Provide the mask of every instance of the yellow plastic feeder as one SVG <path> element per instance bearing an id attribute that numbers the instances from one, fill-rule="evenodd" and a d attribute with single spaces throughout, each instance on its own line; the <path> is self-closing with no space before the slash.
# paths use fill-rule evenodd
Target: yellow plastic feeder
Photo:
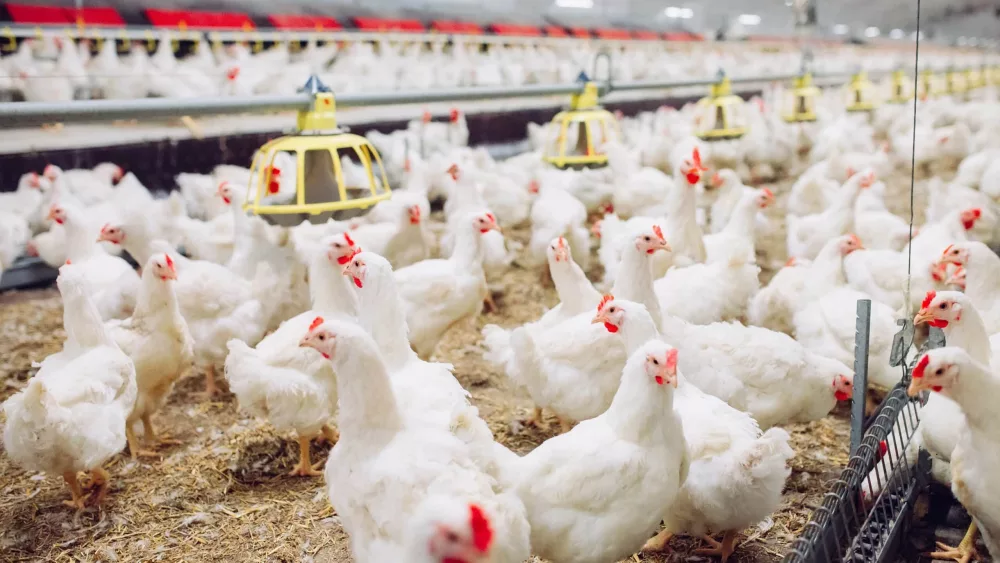
<path id="1" fill-rule="evenodd" d="M 279 221 L 279 216 L 301 215 L 290 219 L 294 222 L 327 212 L 340 215 L 349 210 L 363 210 L 391 197 L 391 192 L 380 156 L 375 147 L 364 137 L 338 129 L 335 112 L 336 105 L 333 92 L 313 75 L 303 89 L 313 96 L 312 106 L 298 113 L 296 133 L 269 141 L 258 150 L 251 165 L 251 185 L 248 190 L 245 209 L 284 225 L 287 221 Z M 295 159 L 296 191 L 294 196 L 279 194 L 281 173 L 291 173 L 275 166 L 278 153 L 286 153 Z M 345 178 L 342 161 L 343 156 L 359 164 L 364 171 L 360 178 Z"/>
<path id="2" fill-rule="evenodd" d="M 905 73 L 902 69 L 893 70 L 890 80 L 890 86 L 891 92 L 886 101 L 892 104 L 904 104 L 909 102 L 913 97 L 912 89 L 909 81 Z"/>
<path id="3" fill-rule="evenodd" d="M 860 71 L 853 75 L 848 85 L 848 100 L 846 111 L 854 113 L 863 112 L 872 112 L 877 106 L 875 98 L 875 86 L 868 78 L 864 71 Z"/>
<path id="4" fill-rule="evenodd" d="M 558 168 L 594 168 L 606 166 L 608 162 L 608 156 L 600 150 L 605 142 L 620 140 L 621 136 L 615 115 L 599 106 L 599 93 L 597 85 L 587 80 L 581 93 L 572 95 L 570 108 L 559 113 L 552 119 L 553 129 L 552 138 L 546 142 L 543 156 L 544 161 Z M 573 135 L 575 142 L 568 142 Z"/>
<path id="5" fill-rule="evenodd" d="M 711 86 L 710 94 L 698 102 L 696 108 L 696 136 L 705 141 L 717 141 L 737 139 L 742 138 L 747 132 L 746 119 L 744 113 L 744 102 L 742 98 L 732 93 L 730 80 L 720 69 L 718 82 Z"/>
<path id="6" fill-rule="evenodd" d="M 793 123 L 814 122 L 818 120 L 815 111 L 815 103 L 820 91 L 813 83 L 813 78 L 811 72 L 804 72 L 794 79 L 793 87 L 786 103 L 788 107 L 782 117 L 786 122 Z"/>

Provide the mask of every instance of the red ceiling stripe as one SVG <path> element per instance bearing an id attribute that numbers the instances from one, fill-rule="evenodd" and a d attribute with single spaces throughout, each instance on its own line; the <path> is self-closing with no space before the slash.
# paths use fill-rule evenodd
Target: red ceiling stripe
<path id="1" fill-rule="evenodd" d="M 483 29 L 478 25 L 474 23 L 463 22 L 442 20 L 431 21 L 431 29 L 438 32 L 456 34 L 479 35 L 483 34 Z"/>
<path id="2" fill-rule="evenodd" d="M 600 28 L 595 31 L 598 38 L 612 40 L 624 40 L 631 39 L 631 34 L 625 30 L 606 28 Z"/>
<path id="3" fill-rule="evenodd" d="M 6 7 L 13 21 L 20 24 L 63 24 L 74 23 L 76 18 L 70 19 L 69 13 L 66 9 L 59 7 L 30 5 L 7 3 Z"/>
<path id="4" fill-rule="evenodd" d="M 372 32 L 387 31 L 424 32 L 426 27 L 418 20 L 397 20 L 376 18 L 358 17 L 354 19 L 355 24 L 359 30 Z"/>
<path id="5" fill-rule="evenodd" d="M 556 26 L 546 26 L 544 29 L 545 34 L 551 37 L 567 37 L 569 36 L 568 32 L 564 28 Z"/>
<path id="6" fill-rule="evenodd" d="M 582 38 L 591 38 L 592 36 L 590 31 L 586 29 L 582 28 L 570 28 L 570 33 L 573 37 Z"/>
<path id="7" fill-rule="evenodd" d="M 636 39 L 645 40 L 661 40 L 660 36 L 656 33 L 651 31 L 635 31 L 633 34 Z"/>
<path id="8" fill-rule="evenodd" d="M 323 30 L 336 31 L 344 28 L 339 21 L 333 18 L 321 16 L 291 15 L 282 15 L 272 14 L 267 17 L 271 23 L 275 28 L 285 30 Z"/>
<path id="9" fill-rule="evenodd" d="M 542 34 L 541 30 L 537 27 L 526 25 L 504 24 L 492 24 L 492 29 L 497 35 L 510 36 L 539 36 Z"/>
<path id="10" fill-rule="evenodd" d="M 252 20 L 248 15 L 240 13 L 210 12 L 171 10 L 147 9 L 146 14 L 151 24 L 156 27 L 177 27 L 184 26 L 194 28 L 237 29 L 254 28 L 255 26 Z"/>

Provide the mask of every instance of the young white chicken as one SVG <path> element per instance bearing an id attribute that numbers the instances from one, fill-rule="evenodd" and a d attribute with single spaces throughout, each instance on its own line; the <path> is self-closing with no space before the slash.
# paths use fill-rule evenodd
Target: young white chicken
<path id="1" fill-rule="evenodd" d="M 774 195 L 769 188 L 758 189 L 750 188 L 744 188 L 738 192 L 739 197 L 728 218 L 725 227 L 714 233 L 703 237 L 706 251 L 706 262 L 710 263 L 727 260 L 738 252 L 746 252 L 748 262 L 756 262 L 755 245 L 757 215 L 760 210 L 766 209 L 774 203 Z M 715 220 L 713 216 L 713 225 Z"/>
<path id="2" fill-rule="evenodd" d="M 322 474 L 311 464 L 310 451 L 311 439 L 322 433 L 332 444 L 337 438 L 337 431 L 329 425 L 337 407 L 336 378 L 331 366 L 316 350 L 294 346 L 317 318 L 355 319 L 357 314 L 357 299 L 340 269 L 357 247 L 342 234 L 325 239 L 323 246 L 315 250 L 309 270 L 312 309 L 287 320 L 254 347 L 235 338 L 227 343 L 228 353 L 225 362 L 225 376 L 241 407 L 257 416 L 268 420 L 280 432 L 296 432 L 299 449 L 299 461 L 289 473 L 293 476 L 315 476 Z"/>
<path id="3" fill-rule="evenodd" d="M 1000 300 L 997 293 L 1000 287 L 1000 258 L 991 249 L 981 242 L 959 242 L 946 248 L 941 256 L 940 263 L 954 264 L 963 267 L 965 279 L 965 292 L 982 317 L 987 333 L 994 334 L 1000 331 Z"/>
<path id="4" fill-rule="evenodd" d="M 608 410 L 597 417 L 583 422 L 568 432 L 550 439 L 508 467 L 516 491 L 524 502 L 531 525 L 531 546 L 536 554 L 556 563 L 600 563 L 618 560 L 636 552 L 658 527 L 665 507 L 672 505 L 688 475 L 688 459 L 683 426 L 674 409 L 674 389 L 678 383 L 678 351 L 660 340 L 651 340 L 630 355 L 621 375 L 621 383 Z"/>
<path id="5" fill-rule="evenodd" d="M 779 507 L 785 481 L 790 473 L 787 461 L 795 454 L 788 445 L 789 433 L 779 428 L 773 428 L 762 434 L 756 422 L 749 414 L 736 410 L 717 398 L 703 392 L 680 374 L 675 407 L 682 420 L 690 465 L 688 477 L 676 501 L 664 511 L 665 529 L 644 546 L 644 550 L 664 550 L 673 534 L 687 534 L 703 537 L 712 547 L 698 550 L 698 554 L 719 555 L 724 561 L 735 551 L 735 540 L 741 530 L 764 519 Z M 652 316 L 639 304 L 629 303 L 623 309 L 621 303 L 603 312 L 614 317 L 604 319 L 600 312 L 592 322 L 603 323 L 606 330 L 622 339 L 630 354 L 651 339 L 661 339 Z M 709 536 L 709 532 L 725 534 L 721 543 Z"/>
<path id="6" fill-rule="evenodd" d="M 875 181 L 874 172 L 868 171 L 855 174 L 839 190 L 831 203 L 824 211 L 811 215 L 800 217 L 788 214 L 787 237 L 788 253 L 790 257 L 812 259 L 816 257 L 829 239 L 846 234 L 852 225 L 854 203 L 861 189 L 869 188 Z"/>
<path id="7" fill-rule="evenodd" d="M 129 264 L 121 258 L 109 255 L 98 246 L 97 239 L 98 233 L 96 229 L 92 230 L 85 216 L 86 211 L 68 203 L 61 204 L 57 203 L 49 207 L 48 217 L 66 229 L 66 262 L 80 266 L 83 274 L 87 278 L 88 290 L 92 292 L 93 301 L 103 319 L 124 318 L 131 314 L 135 306 L 137 293 L 139 286 L 139 277 Z"/>
<path id="8" fill-rule="evenodd" d="M 952 558 L 966 560 L 975 552 L 975 534 L 978 527 L 992 557 L 1000 552 L 1000 507 L 995 500 L 1000 497 L 1000 482 L 995 469 L 1000 460 L 1000 424 L 995 420 L 993 400 L 1000 391 L 1000 376 L 987 365 L 977 361 L 965 350 L 955 345 L 930 351 L 922 357 L 914 370 L 908 392 L 912 397 L 924 390 L 940 393 L 957 403 L 967 423 L 960 432 L 958 441 L 951 455 L 952 477 L 952 492 L 973 517 L 973 523 L 958 548 L 950 548 L 944 544 L 937 544 L 944 551 L 936 554 L 936 558 Z"/>
<path id="9" fill-rule="evenodd" d="M 110 475 L 100 466 L 126 446 L 126 418 L 133 409 L 137 393 L 135 366 L 116 344 L 89 295 L 87 276 L 82 266 L 66 265 L 61 268 L 57 283 L 63 299 L 64 325 L 67 335 L 62 351 L 47 358 L 25 388 L 2 404 L 5 412 L 4 445 L 9 456 L 28 469 L 62 476 L 71 490 L 72 500 L 63 502 L 81 511 L 89 499 L 99 506 L 108 491 Z M 95 491 L 85 496 L 77 477 L 79 471 L 89 471 Z"/>
<path id="10" fill-rule="evenodd" d="M 485 275 L 483 271 L 483 250 L 482 235 L 499 229 L 492 213 L 471 213 L 464 216 L 452 256 L 447 259 L 425 260 L 395 271 L 394 275 L 403 301 L 410 333 L 410 341 L 421 358 L 429 358 L 446 331 L 454 324 L 477 315 L 487 295 Z"/>
<path id="11" fill-rule="evenodd" d="M 352 554 L 358 563 L 376 563 L 405 560 L 409 520 L 423 501 L 432 496 L 447 496 L 473 503 L 494 515 L 491 528 L 496 539 L 491 552 L 493 563 L 520 563 L 530 556 L 529 527 L 522 501 L 512 493 L 495 493 L 496 481 L 477 468 L 470 457 L 467 445 L 447 431 L 409 424 L 399 408 L 399 402 L 392 389 L 390 376 L 376 344 L 364 329 L 347 322 L 326 321 L 313 328 L 302 339 L 300 346 L 312 347 L 330 359 L 336 372 L 340 411 L 338 418 L 341 436 L 331 452 L 325 471 L 328 495 L 350 538 Z"/>
<path id="12" fill-rule="evenodd" d="M 364 249 L 386 257 L 397 268 L 408 266 L 429 258 L 430 252 L 424 232 L 423 222 L 428 218 L 424 216 L 424 210 L 418 202 L 407 206 L 397 207 L 390 222 L 363 224 L 351 230 L 350 235 Z"/>
<path id="13" fill-rule="evenodd" d="M 179 309 L 174 283 L 177 277 L 176 266 L 168 254 L 159 254 L 151 257 L 145 262 L 135 309 L 129 319 L 108 321 L 106 327 L 121 350 L 129 356 L 135 365 L 138 394 L 135 404 L 127 420 L 126 435 L 131 456 L 157 454 L 141 450 L 133 428 L 135 422 L 142 421 L 146 443 L 151 446 L 177 442 L 164 435 L 157 436 L 151 418 L 165 403 L 178 379 L 191 367 L 193 360 L 193 340 Z"/>

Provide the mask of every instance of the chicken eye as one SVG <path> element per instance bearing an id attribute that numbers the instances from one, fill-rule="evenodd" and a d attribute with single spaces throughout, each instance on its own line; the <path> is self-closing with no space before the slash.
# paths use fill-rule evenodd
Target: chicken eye
<path id="1" fill-rule="evenodd" d="M 321 334 L 318 337 L 318 338 L 320 341 L 324 341 L 326 339 L 325 335 Z"/>
<path id="2" fill-rule="evenodd" d="M 446 536 L 447 541 L 451 543 L 458 543 L 459 539 L 459 537 L 453 532 L 448 531 L 450 532 L 447 532 L 445 538 Z"/>
<path id="3" fill-rule="evenodd" d="M 659 364 L 658 360 L 654 358 L 653 361 L 654 365 L 659 365 Z"/>
<path id="4" fill-rule="evenodd" d="M 644 236 L 644 240 L 648 242 L 651 241 L 651 236 L 650 238 L 647 234 L 647 236 Z"/>
<path id="5" fill-rule="evenodd" d="M 618 310 L 614 307 L 610 307 L 612 308 L 609 308 L 609 312 L 613 313 L 617 311 Z"/>
<path id="6" fill-rule="evenodd" d="M 939 369 L 935 371 L 935 375 L 939 375 L 939 376 L 943 374 L 943 368 L 939 368 Z"/>
<path id="7" fill-rule="evenodd" d="M 939 308 L 943 310 L 946 309 L 946 305 L 945 303 L 941 303 L 939 306 Z"/>
<path id="8" fill-rule="evenodd" d="M 359 261 L 355 261 L 354 264 L 356 267 L 360 267 L 360 265 L 361 265 Z"/>

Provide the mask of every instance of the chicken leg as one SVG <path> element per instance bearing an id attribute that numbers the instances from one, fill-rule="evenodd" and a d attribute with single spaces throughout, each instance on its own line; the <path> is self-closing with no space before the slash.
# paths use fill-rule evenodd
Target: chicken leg
<path id="1" fill-rule="evenodd" d="M 953 560 L 959 563 L 969 563 L 977 554 L 975 547 L 975 540 L 978 530 L 977 522 L 973 520 L 968 529 L 964 537 L 957 548 L 951 547 L 941 542 L 936 542 L 937 548 L 941 550 L 926 555 L 936 560 Z"/>
<path id="2" fill-rule="evenodd" d="M 63 503 L 68 506 L 77 509 L 79 512 L 85 508 L 85 503 L 90 494 L 84 495 L 75 471 L 68 471 L 63 473 L 63 477 L 70 489 L 72 500 L 64 500 Z"/>
<path id="3" fill-rule="evenodd" d="M 572 428 L 572 422 L 568 419 L 564 418 L 561 416 L 557 415 L 557 419 L 560 425 L 560 429 L 561 433 L 565 433 L 569 432 Z"/>
<path id="4" fill-rule="evenodd" d="M 205 397 L 210 400 L 220 393 L 215 381 L 215 364 L 207 366 L 205 373 Z"/>
<path id="5" fill-rule="evenodd" d="M 647 553 L 668 551 L 668 545 L 674 534 L 666 529 L 663 529 L 655 536 L 647 541 L 642 548 L 642 552 Z"/>
<path id="6" fill-rule="evenodd" d="M 522 421 L 525 426 L 532 426 L 541 429 L 543 428 L 544 424 L 543 407 L 535 406 L 531 417 Z"/>
<path id="7" fill-rule="evenodd" d="M 735 550 L 735 541 L 739 532 L 730 530 L 725 532 L 721 543 L 710 536 L 706 535 L 702 537 L 711 547 L 707 548 L 703 548 L 695 550 L 695 554 L 714 556 L 720 556 L 723 563 L 725 563 Z"/>
<path id="8" fill-rule="evenodd" d="M 322 434 L 321 437 L 324 438 L 332 445 L 336 444 L 339 440 L 340 435 L 338 430 L 329 426 L 329 425 L 324 424 L 321 430 Z"/>
<path id="9" fill-rule="evenodd" d="M 141 448 L 133 427 L 133 421 L 127 421 L 125 431 L 130 457 L 134 460 L 140 457 L 160 457 L 156 452 L 145 450 Z"/>
<path id="10" fill-rule="evenodd" d="M 103 502 L 109 488 L 110 475 L 106 470 L 100 467 L 90 470 L 91 482 L 91 486 L 96 487 L 96 491 L 94 499 L 94 504 L 100 506 Z"/>
<path id="11" fill-rule="evenodd" d="M 298 464 L 289 472 L 288 476 L 318 476 L 324 473 L 313 468 L 310 459 L 310 452 L 311 438 L 302 436 L 298 436 L 298 440 L 300 451 L 300 458 Z"/>
<path id="12" fill-rule="evenodd" d="M 486 314 L 492 314 L 497 312 L 498 308 L 494 300 L 492 293 L 488 289 L 484 301 L 484 306 Z"/>
<path id="13" fill-rule="evenodd" d="M 171 438 L 169 434 L 161 434 L 158 437 L 151 421 L 151 413 L 145 413 L 141 418 L 144 428 L 144 438 L 147 444 L 150 444 L 154 446 L 169 445 L 178 445 L 183 442 Z"/>

